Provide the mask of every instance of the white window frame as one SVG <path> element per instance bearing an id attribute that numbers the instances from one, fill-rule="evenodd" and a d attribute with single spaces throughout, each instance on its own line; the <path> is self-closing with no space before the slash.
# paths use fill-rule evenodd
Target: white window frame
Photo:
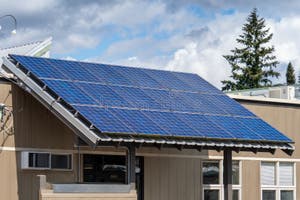
<path id="1" fill-rule="evenodd" d="M 49 166 L 44 168 L 38 167 L 29 167 L 29 166 L 25 168 L 22 168 L 22 170 L 44 170 L 61 171 L 73 171 L 73 154 L 71 153 L 63 153 L 49 152 L 37 151 L 39 152 L 35 151 L 25 151 L 29 154 L 33 153 L 34 154 L 49 154 Z M 65 169 L 52 168 L 51 163 L 52 154 L 53 155 L 66 155 L 70 156 L 71 161 L 70 164 L 71 164 L 70 169 L 65 168 Z M 24 158 L 21 158 L 21 159 L 22 160 Z M 20 155 L 22 156 L 22 154 Z"/>
<path id="2" fill-rule="evenodd" d="M 219 200 L 223 200 L 224 198 L 224 194 L 223 175 L 223 160 L 202 160 L 201 163 L 201 175 L 202 193 L 202 200 L 204 200 L 204 191 L 207 190 L 219 190 Z M 203 173 L 202 171 L 203 167 L 203 163 L 215 163 L 218 162 L 219 164 L 219 184 L 204 184 L 203 181 Z M 238 160 L 232 160 L 234 161 L 238 161 L 239 165 L 239 185 L 232 185 L 232 189 L 234 190 L 238 190 L 239 192 L 239 200 L 242 200 L 242 172 L 242 161 Z"/>
<path id="3" fill-rule="evenodd" d="M 296 200 L 296 177 L 297 179 L 296 172 L 296 164 L 295 162 L 283 161 L 285 162 L 275 161 L 261 161 L 260 164 L 260 173 L 261 173 L 262 163 L 274 163 L 275 165 L 275 185 L 262 185 L 261 174 L 260 174 L 260 196 L 261 196 L 260 199 L 263 200 L 263 195 L 262 197 L 263 191 L 264 190 L 271 190 L 275 191 L 275 198 L 276 200 L 280 200 L 281 191 L 293 191 L 293 200 Z M 280 175 L 280 171 L 279 169 L 280 163 L 292 163 L 293 165 L 293 186 L 280 186 L 280 179 L 279 181 Z"/>

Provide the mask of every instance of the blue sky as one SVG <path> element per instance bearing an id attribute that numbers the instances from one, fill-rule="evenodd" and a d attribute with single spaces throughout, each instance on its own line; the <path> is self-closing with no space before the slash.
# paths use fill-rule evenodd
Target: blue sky
<path id="1" fill-rule="evenodd" d="M 267 25 L 274 34 L 272 42 L 276 50 L 276 55 L 280 64 L 278 68 L 282 73 L 282 77 L 277 82 L 284 81 L 284 74 L 287 63 L 291 61 L 298 72 L 300 68 L 300 39 L 297 35 L 300 31 L 300 15 L 298 11 L 300 7 L 300 2 L 296 1 L 285 2 L 277 0 L 270 1 L 248 0 L 241 1 L 211 0 L 173 0 L 158 1 L 134 0 L 128 1 L 122 0 L 87 0 L 83 1 L 75 0 L 45 0 L 11 1 L 1 0 L 0 14 L 12 14 L 18 19 L 18 34 L 13 36 L 9 34 L 11 28 L 11 22 L 7 19 L 0 20 L 2 27 L 0 34 L 0 48 L 43 39 L 52 36 L 53 38 L 52 57 L 100 62 L 126 65 L 197 73 L 216 86 L 221 87 L 220 81 L 227 78 L 230 73 L 230 67 L 222 56 L 229 53 L 236 45 L 235 39 L 241 32 L 241 27 L 250 11 L 256 6 L 260 15 L 266 19 Z"/>

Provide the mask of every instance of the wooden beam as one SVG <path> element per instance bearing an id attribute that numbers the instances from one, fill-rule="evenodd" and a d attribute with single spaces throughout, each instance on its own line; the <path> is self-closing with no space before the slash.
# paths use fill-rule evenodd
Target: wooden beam
<path id="1" fill-rule="evenodd" d="M 223 157 L 224 155 L 223 164 L 223 173 L 224 191 L 224 200 L 232 200 L 232 151 L 229 149 L 225 149 L 224 152 Z"/>

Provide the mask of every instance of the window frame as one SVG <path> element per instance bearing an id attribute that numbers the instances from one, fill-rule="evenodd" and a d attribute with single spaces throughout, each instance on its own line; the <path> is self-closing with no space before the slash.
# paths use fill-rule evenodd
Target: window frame
<path id="1" fill-rule="evenodd" d="M 204 191 L 207 190 L 219 190 L 219 200 L 223 200 L 224 198 L 224 194 L 223 175 L 223 160 L 221 159 L 219 160 L 215 159 L 213 160 L 210 159 L 206 160 L 201 160 L 201 177 L 202 193 L 202 198 L 200 199 L 204 200 Z M 203 167 L 203 163 L 215 163 L 218 162 L 219 166 L 219 184 L 204 184 L 203 181 L 203 170 L 202 172 Z M 242 200 L 242 161 L 233 159 L 233 162 L 236 161 L 238 162 L 239 170 L 239 184 L 232 185 L 232 190 L 238 190 L 238 196 L 239 200 Z"/>
<path id="2" fill-rule="evenodd" d="M 59 153 L 53 152 L 35 151 L 21 151 L 23 152 L 27 152 L 28 154 L 28 167 L 24 168 L 21 169 L 24 170 L 38 170 L 45 171 L 43 170 L 60 171 L 73 171 L 74 164 L 73 161 L 74 157 L 73 153 Z M 48 167 L 30 167 L 29 164 L 29 155 L 31 154 L 48 154 L 49 156 L 49 161 L 48 159 L 49 164 Z M 63 155 L 70 156 L 69 159 L 70 159 L 69 161 L 71 165 L 69 169 L 67 168 L 60 169 L 58 168 L 52 168 L 52 155 Z M 22 159 L 21 157 L 21 163 L 22 161 L 23 157 Z M 21 152 L 21 156 L 22 158 L 22 154 Z"/>
<path id="3" fill-rule="evenodd" d="M 293 193 L 293 200 L 296 200 L 296 177 L 297 179 L 296 172 L 296 162 L 288 161 L 260 161 L 260 199 L 263 200 L 263 196 L 262 195 L 264 190 L 274 190 L 275 192 L 275 200 L 280 200 L 281 196 L 281 191 L 292 191 Z M 280 183 L 280 164 L 282 163 L 292 163 L 293 167 L 293 185 L 291 186 L 281 186 Z M 262 167 L 262 163 L 275 163 L 275 185 L 262 185 L 262 177 L 261 173 Z"/>

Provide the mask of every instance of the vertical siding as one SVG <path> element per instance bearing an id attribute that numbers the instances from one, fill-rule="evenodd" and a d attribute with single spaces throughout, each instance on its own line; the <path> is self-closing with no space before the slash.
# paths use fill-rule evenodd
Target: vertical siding
<path id="1" fill-rule="evenodd" d="M 180 158 L 158 157 L 145 157 L 145 200 L 199 200 L 201 196 L 200 191 L 201 190 L 200 183 L 200 159 L 192 158 Z"/>
<path id="2" fill-rule="evenodd" d="M 252 200 L 256 199 L 259 200 L 260 198 L 260 161 L 242 161 L 242 173 L 241 171 L 242 179 L 242 199 L 245 200 Z"/>

